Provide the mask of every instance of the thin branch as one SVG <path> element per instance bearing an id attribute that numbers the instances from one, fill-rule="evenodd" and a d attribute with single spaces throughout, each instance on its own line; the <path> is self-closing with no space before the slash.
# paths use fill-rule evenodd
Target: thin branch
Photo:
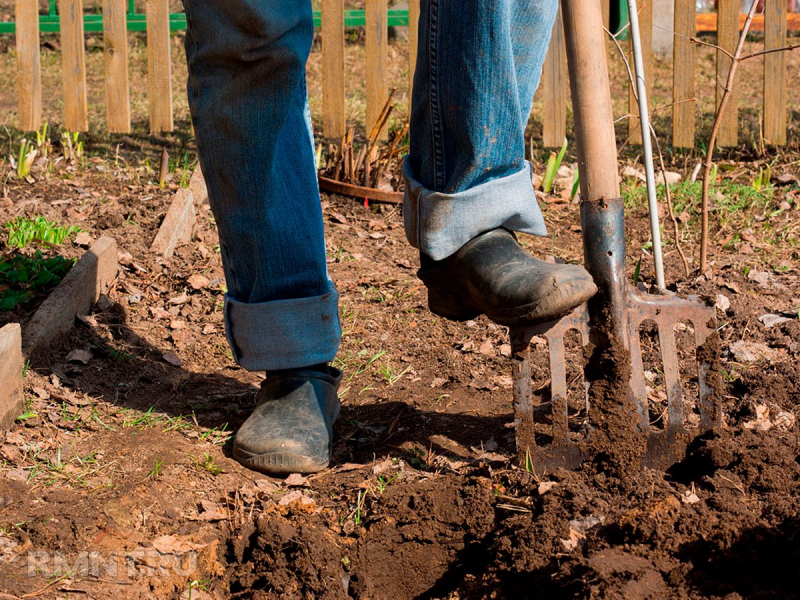
<path id="1" fill-rule="evenodd" d="M 638 96 L 635 78 L 625 51 L 621 46 L 616 36 L 610 32 L 605 26 L 604 30 L 613 41 L 625 65 L 628 75 L 630 85 L 637 103 L 638 101 Z"/>
<path id="2" fill-rule="evenodd" d="M 752 53 L 741 57 L 739 61 L 742 61 L 772 53 L 788 51 L 792 51 L 795 49 L 800 48 L 800 44 L 796 44 L 794 45 L 786 46 L 779 48 L 770 49 Z"/>
<path id="3" fill-rule="evenodd" d="M 689 37 L 690 41 L 695 44 L 700 45 L 707 46 L 725 54 L 732 60 L 737 60 L 735 56 L 725 49 L 718 45 L 703 41 L 696 37 Z"/>
<path id="4" fill-rule="evenodd" d="M 701 237 L 700 260 L 700 272 L 705 273 L 708 267 L 709 205 L 710 174 L 712 168 L 713 154 L 723 115 L 732 91 L 736 73 L 748 31 L 758 7 L 758 0 L 753 0 L 740 35 L 731 63 L 726 83 L 717 109 L 704 164 L 701 203 Z"/>
<path id="5" fill-rule="evenodd" d="M 688 261 L 680 243 L 680 230 L 678 222 L 674 212 L 674 208 L 669 185 L 667 181 L 665 164 L 660 144 L 654 128 L 651 123 L 650 127 L 652 136 L 655 142 L 659 160 L 661 172 L 664 179 L 665 189 L 665 194 L 670 216 L 674 229 L 675 244 L 684 266 L 684 271 L 687 278 L 690 274 L 690 269 Z"/>

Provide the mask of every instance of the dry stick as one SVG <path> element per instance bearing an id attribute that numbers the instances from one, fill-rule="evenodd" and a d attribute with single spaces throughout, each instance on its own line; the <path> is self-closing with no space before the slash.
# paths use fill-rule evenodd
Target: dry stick
<path id="1" fill-rule="evenodd" d="M 712 167 L 714 149 L 721 124 L 722 118 L 732 91 L 737 69 L 746 37 L 758 6 L 757 0 L 753 0 L 738 41 L 731 63 L 726 82 L 715 117 L 704 163 L 701 203 L 701 231 L 700 254 L 700 272 L 705 273 L 708 267 L 709 203 L 710 175 Z"/>
<path id="2" fill-rule="evenodd" d="M 690 274 L 690 269 L 688 261 L 680 243 L 680 230 L 678 222 L 674 212 L 674 208 L 669 185 L 666 179 L 666 170 L 663 155 L 658 138 L 651 123 L 651 130 L 652 136 L 655 142 L 660 164 L 660 168 L 664 178 L 665 188 L 665 194 L 669 211 L 670 217 L 673 223 L 676 248 L 683 262 L 685 275 L 687 278 Z"/>
<path id="3" fill-rule="evenodd" d="M 667 181 L 665 165 L 663 155 L 657 135 L 651 123 L 650 128 L 651 136 L 655 143 L 659 158 L 659 165 L 665 185 L 667 203 L 674 228 L 676 247 L 682 259 L 686 276 L 688 277 L 689 273 L 689 267 L 687 259 L 680 245 L 680 229 L 674 211 L 669 185 Z M 636 89 L 634 76 L 627 58 L 615 36 L 607 30 L 606 31 L 613 39 L 628 72 L 629 80 L 638 102 L 638 97 Z"/>
<path id="4" fill-rule="evenodd" d="M 752 53 L 741 57 L 739 62 L 752 58 L 778 52 L 791 51 L 800 48 L 800 44 L 793 45 L 785 46 L 779 48 L 775 48 Z"/>
<path id="5" fill-rule="evenodd" d="M 162 188 L 165 184 L 169 171 L 169 156 L 166 148 L 162 148 L 162 152 L 160 162 L 159 184 Z"/>
<path id="6" fill-rule="evenodd" d="M 393 110 L 394 106 L 392 103 L 393 98 L 396 92 L 396 88 L 392 88 L 378 118 L 375 123 L 368 139 L 364 156 L 364 187 L 371 187 L 371 180 L 370 176 L 373 151 L 378 138 L 382 130 Z"/>
<path id="7" fill-rule="evenodd" d="M 389 165 L 397 146 L 408 130 L 410 124 L 406 123 L 401 130 L 397 131 L 384 153 L 378 157 L 378 165 L 374 176 L 375 188 L 379 185 L 381 178 Z"/>
<path id="8" fill-rule="evenodd" d="M 659 141 L 654 128 L 651 123 L 650 128 L 651 135 L 655 142 L 659 158 L 659 166 L 664 180 L 666 196 L 669 212 L 674 227 L 675 241 L 676 247 L 683 262 L 685 274 L 688 277 L 690 273 L 689 263 L 683 250 L 680 243 L 680 229 L 674 211 L 671 194 L 666 176 L 666 170 L 662 152 Z M 630 83 L 636 96 L 636 87 L 633 73 L 626 55 L 617 40 L 615 35 L 611 34 L 609 30 L 605 29 L 606 33 L 612 38 L 625 65 L 628 75 Z M 658 109 L 652 109 L 651 114 L 655 112 Z M 692 99 L 680 102 L 692 101 Z"/>
<path id="9" fill-rule="evenodd" d="M 760 56 L 777 52 L 792 51 L 800 47 L 800 44 L 795 44 L 767 50 L 760 51 L 738 57 L 739 62 Z M 734 55 L 722 47 L 712 43 L 701 40 L 695 37 L 690 37 L 690 41 L 695 44 L 710 47 L 723 53 L 733 60 L 734 59 Z"/>

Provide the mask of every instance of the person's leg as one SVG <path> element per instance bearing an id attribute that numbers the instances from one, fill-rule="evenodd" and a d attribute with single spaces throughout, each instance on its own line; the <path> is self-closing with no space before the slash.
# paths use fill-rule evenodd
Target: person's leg
<path id="1" fill-rule="evenodd" d="M 521 251 L 509 231 L 546 235 L 546 228 L 532 187 L 530 166 L 525 160 L 524 134 L 535 90 L 538 85 L 557 10 L 558 0 L 421 0 L 420 43 L 412 104 L 410 153 L 404 167 L 406 186 L 404 214 L 407 238 L 422 254 L 420 276 L 429 288 L 429 303 L 432 311 L 452 319 L 467 319 L 482 313 L 503 324 L 534 322 L 554 317 L 585 301 L 596 289 L 585 271 L 579 267 L 541 263 Z"/>
<path id="2" fill-rule="evenodd" d="M 340 340 L 336 292 L 327 274 L 323 227 L 305 82 L 305 66 L 314 34 L 310 0 L 185 0 L 188 25 L 186 45 L 189 74 L 188 93 L 200 160 L 218 230 L 228 291 L 226 301 L 226 327 L 235 360 L 248 370 L 273 370 L 303 367 L 333 360 Z"/>
<path id="3" fill-rule="evenodd" d="M 226 296 L 226 329 L 235 360 L 246 369 L 268 372 L 257 398 L 259 405 L 235 436 L 234 456 L 246 466 L 271 473 L 308 472 L 324 469 L 330 458 L 332 426 L 339 409 L 337 390 L 342 374 L 324 364 L 333 359 L 340 343 L 337 294 L 327 274 L 326 256 L 305 77 L 305 66 L 314 33 L 310 0 L 185 0 L 188 25 L 186 46 L 189 69 L 188 95 L 201 163 L 218 229 L 228 292 Z"/>

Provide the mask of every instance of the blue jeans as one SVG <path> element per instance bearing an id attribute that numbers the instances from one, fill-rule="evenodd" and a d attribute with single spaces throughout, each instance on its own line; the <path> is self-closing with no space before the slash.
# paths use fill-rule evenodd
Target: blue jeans
<path id="1" fill-rule="evenodd" d="M 226 330 L 235 360 L 247 370 L 272 370 L 306 366 L 333 360 L 340 342 L 337 293 L 327 273 L 325 244 L 304 69 L 314 36 L 310 0 L 184 0 L 188 24 L 186 51 L 189 70 L 188 95 L 200 159 L 218 229 L 228 292 L 226 298 Z M 410 152 L 404 166 L 406 185 L 404 212 L 406 234 L 411 244 L 436 260 L 447 257 L 480 233 L 499 227 L 540 235 L 547 233 L 531 184 L 530 167 L 524 159 L 524 133 L 534 93 L 537 88 L 557 8 L 557 0 L 422 0 L 418 59 L 412 103 Z"/>

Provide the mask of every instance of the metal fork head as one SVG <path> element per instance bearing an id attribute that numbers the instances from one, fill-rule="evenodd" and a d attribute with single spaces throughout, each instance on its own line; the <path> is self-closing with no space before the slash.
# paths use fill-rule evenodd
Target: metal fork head
<path id="1" fill-rule="evenodd" d="M 699 427 L 690 432 L 686 427 L 686 416 L 684 412 L 684 391 L 675 336 L 675 324 L 688 321 L 692 324 L 697 349 L 703 347 L 713 333 L 714 310 L 693 299 L 644 295 L 629 287 L 627 295 L 628 335 L 631 365 L 630 393 L 639 415 L 639 422 L 630 424 L 648 433 L 648 452 L 643 463 L 655 467 L 666 467 L 680 459 L 681 447 L 692 433 L 700 434 L 721 424 L 721 410 L 718 399 L 708 381 L 712 362 L 698 358 L 697 364 Z M 516 431 L 519 457 L 537 469 L 578 468 L 585 459 L 583 448 L 586 436 L 591 436 L 592 422 L 584 423 L 580 431 L 571 431 L 568 418 L 568 390 L 565 336 L 572 330 L 577 331 L 585 347 L 592 338 L 588 305 L 584 305 L 557 321 L 531 327 L 516 328 L 511 331 Z M 653 321 L 657 324 L 667 397 L 666 425 L 661 429 L 656 429 L 650 425 L 650 402 L 645 379 L 639 329 L 644 321 Z M 546 339 L 549 352 L 550 378 L 550 411 L 546 411 L 546 396 L 533 390 L 531 359 L 531 342 L 536 335 Z"/>
<path id="2" fill-rule="evenodd" d="M 648 434 L 648 448 L 643 463 L 650 466 L 664 467 L 678 460 L 689 434 L 685 426 L 684 396 L 674 327 L 680 322 L 689 320 L 694 330 L 696 348 L 702 349 L 714 332 L 715 310 L 699 301 L 671 296 L 640 294 L 626 283 L 624 222 L 622 199 L 601 199 L 595 202 L 584 202 L 581 208 L 586 266 L 600 289 L 597 296 L 560 320 L 535 326 L 515 328 L 511 330 L 515 413 L 518 453 L 527 465 L 536 468 L 577 468 L 584 460 L 585 438 L 591 436 L 592 423 L 585 423 L 581 432 L 572 432 L 569 426 L 567 396 L 568 392 L 565 335 L 573 329 L 581 335 L 582 345 L 609 346 L 611 336 L 618 340 L 630 356 L 630 369 L 620 370 L 630 373 L 630 395 L 638 414 L 638 423 L 630 423 Z M 643 366 L 639 329 L 645 320 L 657 324 L 667 393 L 666 426 L 659 431 L 651 427 L 649 404 Z M 698 391 L 699 433 L 721 424 L 720 399 L 709 384 L 710 353 L 698 351 Z M 533 391 L 531 376 L 531 341 L 536 335 L 547 339 L 551 379 L 550 388 L 550 415 L 545 414 L 543 397 Z"/>

